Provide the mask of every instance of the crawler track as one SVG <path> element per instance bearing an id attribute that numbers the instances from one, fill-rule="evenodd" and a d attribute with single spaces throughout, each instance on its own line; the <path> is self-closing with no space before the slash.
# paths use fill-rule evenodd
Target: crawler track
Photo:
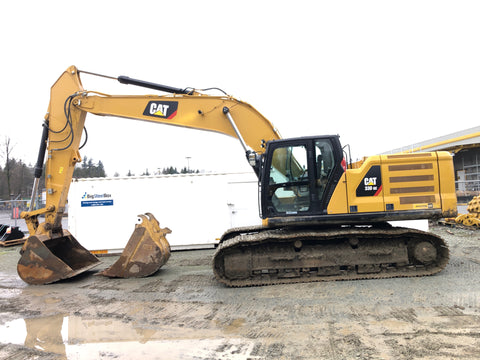
<path id="1" fill-rule="evenodd" d="M 217 279 L 228 286 L 236 287 L 305 282 L 423 276 L 432 275 L 439 272 L 447 265 L 449 257 L 448 246 L 441 238 L 430 233 L 408 228 L 364 226 L 331 228 L 288 228 L 268 229 L 257 227 L 234 229 L 224 234 L 213 259 L 213 270 Z"/>

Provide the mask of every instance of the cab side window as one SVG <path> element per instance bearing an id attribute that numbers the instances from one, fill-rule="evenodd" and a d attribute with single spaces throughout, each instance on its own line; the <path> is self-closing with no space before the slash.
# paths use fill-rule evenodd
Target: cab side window
<path id="1" fill-rule="evenodd" d="M 273 206 L 276 212 L 293 213 L 308 211 L 310 208 L 310 192 L 309 188 L 307 151 L 306 146 L 302 145 L 295 146 L 281 147 L 274 150 L 270 170 L 270 174 L 268 192 Z"/>
<path id="2" fill-rule="evenodd" d="M 329 140 L 317 140 L 315 143 L 315 159 L 316 163 L 315 170 L 315 182 L 319 201 L 324 197 L 323 196 L 328 180 L 333 170 L 334 166 L 334 156 L 332 146 Z"/>

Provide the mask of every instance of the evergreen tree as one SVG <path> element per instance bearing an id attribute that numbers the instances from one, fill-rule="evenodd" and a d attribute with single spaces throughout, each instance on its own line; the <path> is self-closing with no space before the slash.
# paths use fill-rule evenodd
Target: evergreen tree
<path id="1" fill-rule="evenodd" d="M 165 168 L 162 170 L 162 174 L 178 174 L 178 171 L 176 167 L 171 166 L 167 168 Z"/>
<path id="2" fill-rule="evenodd" d="M 106 177 L 106 175 L 103 164 L 100 160 L 96 165 L 92 159 L 85 156 L 80 166 L 75 168 L 73 175 L 74 178 L 85 178 L 102 177 Z"/>

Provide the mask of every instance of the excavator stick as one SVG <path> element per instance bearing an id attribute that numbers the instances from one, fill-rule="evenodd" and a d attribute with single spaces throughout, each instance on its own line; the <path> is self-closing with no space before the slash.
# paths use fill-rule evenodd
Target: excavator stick
<path id="1" fill-rule="evenodd" d="M 159 270 L 168 260 L 170 256 L 170 246 L 166 238 L 166 234 L 172 233 L 169 228 L 161 229 L 157 220 L 150 212 L 143 215 L 138 215 L 142 222 L 135 225 L 135 228 L 126 246 L 119 259 L 110 267 L 97 274 L 109 277 L 125 278 L 136 277 L 145 277 L 153 274 Z"/>
<path id="2" fill-rule="evenodd" d="M 95 256 L 83 247 L 80 244 L 68 231 L 63 230 L 63 236 L 52 238 L 48 235 L 33 235 L 28 238 L 22 248 L 21 253 L 21 257 L 17 265 L 17 271 L 21 279 L 29 284 L 35 285 L 48 284 L 75 276 L 84 272 L 98 265 L 101 262 Z"/>

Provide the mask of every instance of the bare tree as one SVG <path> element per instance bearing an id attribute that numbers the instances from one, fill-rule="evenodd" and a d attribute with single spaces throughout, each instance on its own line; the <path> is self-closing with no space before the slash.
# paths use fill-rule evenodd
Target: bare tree
<path id="1" fill-rule="evenodd" d="M 2 145 L 2 149 L 1 154 L 0 154 L 5 161 L 5 172 L 7 179 L 7 183 L 8 195 L 12 194 L 11 190 L 11 160 L 10 162 L 12 152 L 14 146 L 11 145 L 11 141 L 10 137 L 6 136 L 5 137 Z"/>

